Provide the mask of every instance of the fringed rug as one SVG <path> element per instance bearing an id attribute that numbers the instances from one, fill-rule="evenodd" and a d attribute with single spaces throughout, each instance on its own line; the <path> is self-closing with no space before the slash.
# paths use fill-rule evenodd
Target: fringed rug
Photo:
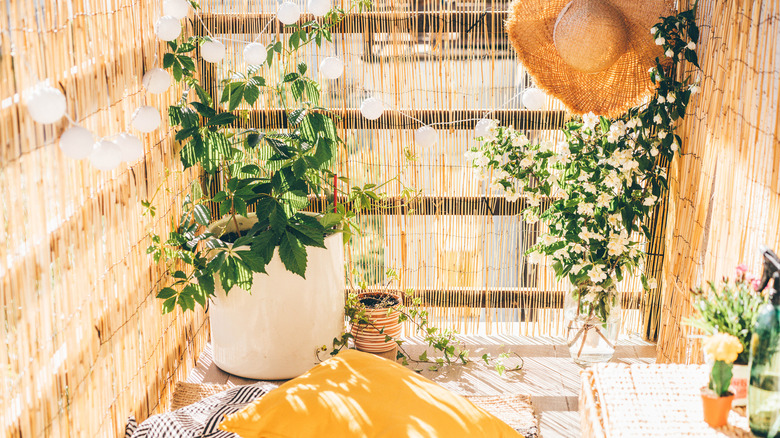
<path id="1" fill-rule="evenodd" d="M 527 438 L 536 438 L 538 434 L 538 423 L 534 414 L 530 396 L 522 394 L 512 394 L 514 395 L 491 396 L 464 396 L 470 401 L 503 421 Z M 185 407 L 211 396 L 235 387 L 235 385 L 205 384 L 178 382 L 173 393 L 170 409 L 172 411 Z"/>

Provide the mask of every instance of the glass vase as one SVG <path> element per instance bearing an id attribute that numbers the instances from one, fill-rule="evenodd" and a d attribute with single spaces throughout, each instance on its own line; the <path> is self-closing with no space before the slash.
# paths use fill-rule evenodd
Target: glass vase
<path id="1" fill-rule="evenodd" d="M 619 294 L 613 282 L 608 281 L 609 287 L 597 286 L 587 283 L 576 286 L 571 293 L 566 294 L 564 302 L 564 323 L 566 339 L 570 354 L 575 363 L 584 366 L 609 361 L 613 356 L 621 324 L 621 304 Z"/>
<path id="2" fill-rule="evenodd" d="M 752 337 L 750 360 L 750 380 L 748 390 L 748 413 L 750 430 L 756 435 L 762 437 L 780 437 L 780 303 L 769 303 L 762 306 L 757 315 Z"/>

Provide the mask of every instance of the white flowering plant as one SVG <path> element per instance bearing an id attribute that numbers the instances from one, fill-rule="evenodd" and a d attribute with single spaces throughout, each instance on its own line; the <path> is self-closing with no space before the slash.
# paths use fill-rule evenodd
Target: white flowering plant
<path id="1" fill-rule="evenodd" d="M 693 10 L 663 18 L 650 32 L 665 52 L 664 58 L 656 58 L 656 67 L 648 71 L 656 89 L 650 101 L 628 111 L 620 117 L 610 119 L 589 113 L 566 124 L 563 130 L 566 140 L 556 144 L 549 141 L 533 142 L 525 132 L 502 126 L 492 120 L 482 121 L 477 127 L 478 145 L 467 151 L 466 157 L 484 178 L 489 179 L 491 189 L 503 192 L 507 200 L 524 202 L 523 218 L 527 222 L 545 221 L 548 229 L 528 251 L 529 261 L 536 264 L 548 255 L 558 279 L 567 278 L 575 287 L 573 292 L 581 311 L 605 321 L 617 297 L 615 283 L 644 266 L 645 240 L 650 238 L 649 221 L 662 193 L 667 187 L 666 164 L 677 154 L 681 140 L 675 133 L 676 124 L 685 114 L 690 97 L 699 88 L 688 77 L 681 81 L 676 80 L 674 67 L 683 58 L 698 68 L 695 48 L 698 32 Z M 644 289 L 656 288 L 656 281 L 641 274 Z"/>

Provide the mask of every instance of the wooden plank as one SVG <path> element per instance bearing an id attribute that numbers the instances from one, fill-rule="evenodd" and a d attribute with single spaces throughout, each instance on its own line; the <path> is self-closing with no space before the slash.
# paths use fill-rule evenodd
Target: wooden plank
<path id="1" fill-rule="evenodd" d="M 500 109 L 496 110 L 482 109 L 462 109 L 456 110 L 399 108 L 394 111 L 388 110 L 376 120 L 367 120 L 360 112 L 359 108 L 348 108 L 344 109 L 329 109 L 331 113 L 339 118 L 338 125 L 348 129 L 415 129 L 424 125 L 431 125 L 445 129 L 455 129 L 468 130 L 473 129 L 479 119 L 488 118 L 498 120 L 502 126 L 521 126 L 526 130 L 553 130 L 562 128 L 566 119 L 566 111 L 534 111 L 522 109 Z M 284 128 L 288 126 L 287 112 L 279 108 L 274 109 L 254 110 L 248 111 L 248 120 L 239 121 L 241 127 L 248 127 L 257 128 L 270 126 Z M 420 121 L 411 120 L 410 116 Z"/>
<path id="2" fill-rule="evenodd" d="M 426 32 L 450 32 L 465 35 L 479 28 L 481 36 L 486 33 L 505 36 L 504 23 L 508 16 L 507 11 L 418 11 L 406 12 L 398 11 L 386 12 L 348 13 L 342 21 L 330 30 L 334 33 L 360 33 L 380 29 L 390 32 L 407 31 Z M 292 32 L 295 27 L 286 27 L 276 20 L 274 14 L 249 14 L 235 15 L 202 13 L 201 17 L 205 26 L 209 29 L 220 29 L 223 33 L 236 34 L 251 34 L 267 26 L 266 32 L 270 34 Z M 316 19 L 310 14 L 302 14 L 300 22 L 308 22 Z M 201 26 L 196 26 L 196 32 L 203 32 Z"/>

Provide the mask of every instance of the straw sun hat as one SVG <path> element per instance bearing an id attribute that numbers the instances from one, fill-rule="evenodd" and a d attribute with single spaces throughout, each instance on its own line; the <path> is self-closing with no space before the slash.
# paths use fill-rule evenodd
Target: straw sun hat
<path id="1" fill-rule="evenodd" d="M 669 0 L 514 0 L 510 7 L 507 28 L 510 40 L 519 58 L 538 86 L 560 100 L 573 112 L 580 114 L 590 112 L 601 115 L 614 116 L 639 103 L 653 88 L 647 71 L 655 65 L 655 56 L 662 56 L 662 49 L 655 44 L 650 28 L 660 21 L 659 17 L 671 15 L 673 6 Z"/>

